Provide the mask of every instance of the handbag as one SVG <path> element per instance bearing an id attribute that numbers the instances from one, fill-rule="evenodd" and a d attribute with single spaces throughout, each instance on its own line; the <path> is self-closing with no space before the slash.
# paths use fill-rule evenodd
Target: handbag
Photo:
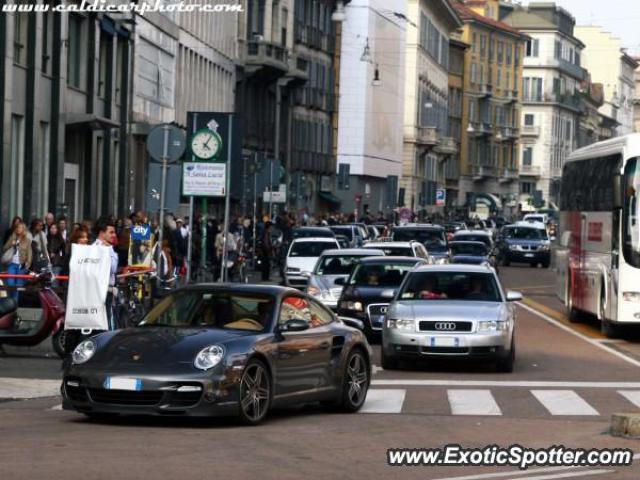
<path id="1" fill-rule="evenodd" d="M 11 247 L 4 251 L 4 252 L 1 258 L 0 257 L 0 262 L 3 264 L 9 264 L 12 262 L 15 252 L 15 247 Z"/>

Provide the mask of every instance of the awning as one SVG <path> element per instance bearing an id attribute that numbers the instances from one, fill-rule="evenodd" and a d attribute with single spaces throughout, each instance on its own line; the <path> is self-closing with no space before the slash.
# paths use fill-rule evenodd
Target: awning
<path id="1" fill-rule="evenodd" d="M 502 203 L 500 199 L 496 196 L 492 194 L 488 193 L 475 193 L 476 203 L 482 203 L 488 206 L 494 210 L 502 210 Z"/>
<path id="2" fill-rule="evenodd" d="M 110 128 L 120 128 L 120 123 L 107 118 L 92 114 L 83 114 L 67 113 L 64 117 L 65 126 L 72 127 L 70 126 L 77 127 L 88 128 L 94 130 L 98 130 Z"/>
<path id="3" fill-rule="evenodd" d="M 342 200 L 330 192 L 319 192 L 318 194 L 321 200 L 333 205 L 340 205 Z"/>

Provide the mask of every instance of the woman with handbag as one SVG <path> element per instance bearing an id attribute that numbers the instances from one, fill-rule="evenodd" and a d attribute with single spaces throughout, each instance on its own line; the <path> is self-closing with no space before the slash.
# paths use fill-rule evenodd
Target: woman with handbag
<path id="1" fill-rule="evenodd" d="M 31 242 L 27 233 L 26 227 L 23 222 L 18 222 L 9 238 L 3 248 L 2 263 L 8 265 L 7 269 L 7 273 L 15 275 L 22 274 L 26 274 L 31 266 L 32 260 L 32 253 Z M 21 286 L 25 283 L 24 280 L 7 279 L 6 286 Z M 9 295 L 17 301 L 18 299 L 18 290 L 12 290 Z"/>
<path id="2" fill-rule="evenodd" d="M 43 269 L 47 269 L 51 264 L 49 256 L 47 238 L 44 229 L 44 222 L 40 219 L 34 218 L 31 223 L 32 246 L 33 250 L 32 270 L 37 273 L 40 273 Z"/>

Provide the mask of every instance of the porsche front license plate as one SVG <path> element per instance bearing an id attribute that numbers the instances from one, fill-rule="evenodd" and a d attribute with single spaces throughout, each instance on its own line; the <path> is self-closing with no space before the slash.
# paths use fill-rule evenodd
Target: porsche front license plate
<path id="1" fill-rule="evenodd" d="M 459 347 L 459 339 L 456 337 L 430 337 L 430 342 L 429 346 L 434 347 Z"/>
<path id="2" fill-rule="evenodd" d="M 142 391 L 142 380 L 133 378 L 107 377 L 104 383 L 104 388 L 110 390 L 117 390 L 138 391 Z"/>

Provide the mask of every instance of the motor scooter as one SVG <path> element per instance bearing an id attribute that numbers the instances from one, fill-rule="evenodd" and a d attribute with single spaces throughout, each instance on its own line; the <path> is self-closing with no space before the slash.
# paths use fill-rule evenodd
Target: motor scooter
<path id="1" fill-rule="evenodd" d="M 46 271 L 35 275 L 12 275 L 4 274 L 0 275 L 1 279 L 12 278 L 27 280 L 26 290 L 19 294 L 24 297 L 31 296 L 31 302 L 34 310 L 41 309 L 40 319 L 28 320 L 21 317 L 17 301 L 10 297 L 0 298 L 0 351 L 3 345 L 26 346 L 35 346 L 51 336 L 54 349 L 61 359 L 64 355 L 64 330 L 65 304 L 51 287 L 52 276 L 51 272 Z M 37 297 L 33 298 L 33 292 L 37 292 Z M 29 298 L 22 299 L 28 303 Z"/>

